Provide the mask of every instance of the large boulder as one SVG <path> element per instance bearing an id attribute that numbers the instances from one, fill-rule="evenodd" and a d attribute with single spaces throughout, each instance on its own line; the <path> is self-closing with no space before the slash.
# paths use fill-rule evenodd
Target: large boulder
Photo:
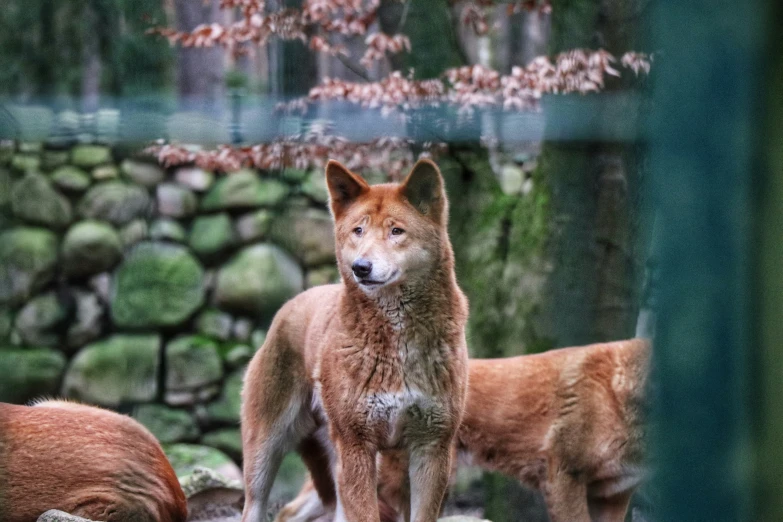
<path id="1" fill-rule="evenodd" d="M 225 176 L 218 180 L 204 198 L 201 203 L 202 209 L 209 211 L 239 208 L 250 208 L 274 206 L 282 202 L 288 194 L 288 188 L 286 184 L 278 180 L 262 179 L 256 171 L 245 169 Z"/>
<path id="2" fill-rule="evenodd" d="M 196 259 L 182 247 L 166 243 L 142 242 L 127 255 L 116 271 L 111 294 L 111 315 L 117 326 L 136 328 L 169 326 L 184 322 L 200 307 L 204 300 L 203 277 L 203 269 Z"/>
<path id="3" fill-rule="evenodd" d="M 161 338 L 157 335 L 131 335 L 117 334 L 89 345 L 79 351 L 72 361 L 66 373 L 62 391 L 65 396 L 88 402 L 115 408 L 126 402 L 150 402 L 157 396 Z"/>
<path id="4" fill-rule="evenodd" d="M 176 218 L 182 218 L 191 216 L 196 212 L 198 205 L 198 201 L 195 194 L 187 188 L 174 183 L 165 183 L 158 186 L 156 190 L 157 210 L 160 215 Z"/>
<path id="5" fill-rule="evenodd" d="M 42 348 L 18 349 L 0 347 L 0 394 L 0 401 L 21 404 L 38 397 L 57 395 L 61 378 L 66 365 L 66 360 L 63 354 L 54 350 Z"/>
<path id="6" fill-rule="evenodd" d="M 260 244 L 244 248 L 218 271 L 214 295 L 216 304 L 222 308 L 247 314 L 262 319 L 271 317 L 282 304 L 303 289 L 303 276 L 301 268 L 295 260 L 279 247 L 269 244 Z"/>
<path id="7" fill-rule="evenodd" d="M 19 304 L 29 298 L 31 294 L 44 287 L 53 279 L 57 262 L 57 239 L 54 233 L 44 229 L 24 227 L 19 227 L 0 233 L 0 303 Z"/>
<path id="8" fill-rule="evenodd" d="M 218 214 L 198 217 L 194 220 L 189 237 L 189 244 L 192 250 L 200 257 L 208 259 L 224 253 L 230 249 L 236 242 L 232 221 L 226 212 Z"/>
<path id="9" fill-rule="evenodd" d="M 165 351 L 166 365 L 166 402 L 175 405 L 192 404 L 204 399 L 209 399 L 218 390 L 214 385 L 223 377 L 222 361 L 218 351 L 216 343 L 207 338 L 199 336 L 181 336 L 167 343 Z"/>
<path id="10" fill-rule="evenodd" d="M 56 229 L 64 228 L 71 222 L 72 216 L 71 206 L 67 198 L 56 191 L 45 176 L 31 172 L 12 185 L 11 202 L 13 213 L 22 220 Z"/>
<path id="11" fill-rule="evenodd" d="M 73 192 L 80 193 L 86 190 L 90 185 L 92 181 L 91 177 L 83 170 L 74 166 L 67 165 L 58 168 L 50 175 L 53 184 L 62 190 L 69 192 Z"/>
<path id="12" fill-rule="evenodd" d="M 65 273 L 70 276 L 81 277 L 96 274 L 112 268 L 122 258 L 122 244 L 119 236 L 112 226 L 104 222 L 86 220 L 77 223 L 69 229 L 64 238 L 62 249 L 62 262 Z"/>
<path id="13" fill-rule="evenodd" d="M 161 167 L 156 164 L 126 159 L 121 163 L 121 170 L 123 174 L 137 184 L 147 187 L 153 187 L 163 181 L 165 177 L 165 173 Z"/>
<path id="14" fill-rule="evenodd" d="M 193 416 L 184 409 L 175 409 L 159 404 L 146 404 L 139 406 L 134 410 L 133 417 L 142 424 L 162 443 L 187 442 L 197 440 L 200 435 L 200 431 Z"/>
<path id="15" fill-rule="evenodd" d="M 335 259 L 335 245 L 332 219 L 326 211 L 310 208 L 295 208 L 286 212 L 274 220 L 270 232 L 271 239 L 291 252 L 303 263 L 307 266 L 311 266 L 328 263 L 333 263 Z"/>
<path id="16" fill-rule="evenodd" d="M 118 181 L 107 181 L 93 186 L 84 196 L 78 205 L 79 212 L 82 217 L 107 221 L 117 226 L 121 226 L 137 218 L 146 218 L 151 210 L 150 198 L 146 190 L 139 186 Z"/>
<path id="17" fill-rule="evenodd" d="M 66 335 L 66 346 L 71 349 L 80 347 L 100 337 L 102 329 L 104 316 L 104 310 L 99 298 L 96 294 L 90 292 L 79 290 L 74 291 L 75 317 L 71 322 Z"/>
<path id="18" fill-rule="evenodd" d="M 55 347 L 60 344 L 59 328 L 68 317 L 68 308 L 65 303 L 56 292 L 51 291 L 37 296 L 28 301 L 16 316 L 15 322 L 16 330 L 24 344 L 35 346 L 46 346 Z"/>
<path id="19" fill-rule="evenodd" d="M 111 150 L 108 147 L 99 145 L 80 145 L 75 147 L 71 151 L 71 163 L 79 167 L 90 168 L 103 164 L 112 162 Z"/>

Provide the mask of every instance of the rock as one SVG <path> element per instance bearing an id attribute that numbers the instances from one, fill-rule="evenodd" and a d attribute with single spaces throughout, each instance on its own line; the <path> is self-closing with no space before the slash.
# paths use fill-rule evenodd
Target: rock
<path id="1" fill-rule="evenodd" d="M 273 219 L 272 213 L 267 210 L 260 210 L 246 214 L 238 218 L 236 225 L 237 234 L 244 244 L 264 239 L 269 230 Z"/>
<path id="2" fill-rule="evenodd" d="M 22 220 L 56 229 L 61 229 L 68 225 L 72 218 L 72 210 L 68 199 L 56 191 L 45 176 L 32 172 L 27 174 L 20 180 L 12 184 L 11 201 L 13 213 Z"/>
<path id="3" fill-rule="evenodd" d="M 245 366 L 251 359 L 254 353 L 253 349 L 249 345 L 239 344 L 232 347 L 225 352 L 223 358 L 226 365 L 229 369 L 237 369 Z"/>
<path id="4" fill-rule="evenodd" d="M 74 291 L 74 299 L 76 310 L 76 316 L 67 331 L 66 339 L 66 343 L 69 348 L 78 348 L 98 338 L 101 334 L 104 315 L 104 310 L 97 295 L 90 292 L 86 292 L 81 290 Z"/>
<path id="5" fill-rule="evenodd" d="M 136 246 L 125 258 L 116 271 L 111 294 L 111 315 L 117 326 L 135 328 L 169 326 L 178 324 L 188 319 L 203 303 L 204 295 L 202 282 L 203 270 L 200 264 L 182 247 L 165 243 L 143 242 Z"/>
<path id="6" fill-rule="evenodd" d="M 121 170 L 123 174 L 137 184 L 147 187 L 153 187 L 161 183 L 165 178 L 165 173 L 163 169 L 156 164 L 126 159 L 121 163 Z"/>
<path id="7" fill-rule="evenodd" d="M 51 170 L 67 164 L 69 157 L 69 151 L 65 150 L 46 150 L 42 153 L 41 160 L 41 167 L 46 170 Z"/>
<path id="8" fill-rule="evenodd" d="M 176 170 L 175 177 L 176 182 L 193 190 L 199 192 L 205 191 L 211 187 L 214 181 L 214 173 L 195 167 L 182 167 Z"/>
<path id="9" fill-rule="evenodd" d="M 37 172 L 40 168 L 41 162 L 40 157 L 34 155 L 20 154 L 16 154 L 12 157 L 11 166 L 14 170 L 25 173 L 32 172 Z"/>
<path id="10" fill-rule="evenodd" d="M 335 257 L 335 249 L 333 225 L 330 215 L 325 211 L 317 209 L 308 208 L 306 209 L 291 209 L 275 219 L 270 230 L 270 237 L 273 241 L 292 253 L 307 266 L 311 266 L 328 263 L 334 263 Z"/>
<path id="11" fill-rule="evenodd" d="M 268 333 L 264 330 L 256 330 L 251 334 L 251 339 L 252 347 L 256 350 L 262 346 L 265 341 Z"/>
<path id="12" fill-rule="evenodd" d="M 37 522 L 99 522 L 101 521 L 96 521 L 69 514 L 62 511 L 52 509 L 45 512 L 38 517 Z"/>
<path id="13" fill-rule="evenodd" d="M 119 178 L 119 170 L 113 163 L 108 165 L 103 165 L 96 167 L 92 169 L 91 174 L 92 179 L 96 181 L 100 181 L 113 180 Z"/>
<path id="14" fill-rule="evenodd" d="M 190 475 L 199 467 L 209 468 L 230 480 L 242 481 L 241 471 L 227 455 L 217 449 L 206 446 L 191 444 L 177 443 L 164 445 L 163 449 L 178 477 Z"/>
<path id="15" fill-rule="evenodd" d="M 521 168 L 514 165 L 504 165 L 501 169 L 499 175 L 499 183 L 504 194 L 511 195 L 518 195 L 522 189 L 524 181 L 524 174 Z"/>
<path id="16" fill-rule="evenodd" d="M 57 394 L 61 378 L 66 365 L 66 360 L 63 354 L 54 350 L 43 348 L 17 349 L 13 348 L 0 348 L 0 373 L 3 377 L 0 381 L 0 401 L 18 404 L 23 404 L 37 397 L 52 396 Z"/>
<path id="17" fill-rule="evenodd" d="M 82 217 L 107 221 L 117 226 L 122 226 L 137 218 L 146 218 L 150 211 L 150 198 L 144 188 L 119 181 L 107 181 L 93 186 L 85 195 L 78 205 L 79 213 Z"/>
<path id="18" fill-rule="evenodd" d="M 231 424 L 235 424 L 239 422 L 241 400 L 240 396 L 245 368 L 236 371 L 227 377 L 223 387 L 222 393 L 219 399 L 207 405 L 206 410 L 207 419 L 212 422 Z"/>
<path id="19" fill-rule="evenodd" d="M 296 262 L 280 248 L 270 244 L 260 244 L 244 248 L 218 271 L 214 296 L 217 305 L 228 310 L 249 314 L 255 319 L 269 319 L 282 304 L 302 290 L 303 286 L 302 270 Z"/>
<path id="20" fill-rule="evenodd" d="M 307 271 L 305 282 L 306 288 L 327 284 L 338 283 L 340 280 L 340 275 L 336 266 L 332 265 L 329 265 L 311 269 Z"/>
<path id="21" fill-rule="evenodd" d="M 53 279 L 57 262 L 57 239 L 54 233 L 44 229 L 25 227 L 19 227 L 0 233 L 0 303 L 19 304 L 29 298 L 31 294 L 41 289 Z"/>
<path id="22" fill-rule="evenodd" d="M 58 168 L 51 175 L 51 179 L 53 184 L 62 190 L 69 192 L 75 192 L 80 193 L 88 189 L 92 181 L 89 175 L 80 168 L 72 166 L 63 166 Z"/>
<path id="23" fill-rule="evenodd" d="M 192 216 L 195 212 L 198 206 L 198 202 L 196 196 L 191 190 L 174 183 L 165 183 L 158 186 L 156 192 L 156 196 L 158 213 L 162 215 L 176 218 L 180 218 Z"/>
<path id="24" fill-rule="evenodd" d="M 118 233 L 109 225 L 103 222 L 90 220 L 85 220 L 77 223 L 69 229 L 64 238 L 62 248 L 62 259 L 63 269 L 67 276 L 82 277 L 99 273 L 113 268 L 122 256 L 122 245 Z"/>
<path id="25" fill-rule="evenodd" d="M 12 178 L 11 173 L 7 169 L 0 167 L 0 208 L 4 207 L 9 204 L 11 200 L 11 196 Z"/>
<path id="26" fill-rule="evenodd" d="M 18 148 L 19 152 L 26 153 L 31 153 L 35 154 L 40 153 L 43 149 L 43 144 L 40 142 L 31 142 L 23 141 L 18 144 Z"/>
<path id="27" fill-rule="evenodd" d="M 320 171 L 316 172 L 313 172 L 301 186 L 301 191 L 316 202 L 324 204 L 328 202 L 329 196 L 326 180 L 324 173 Z"/>
<path id="28" fill-rule="evenodd" d="M 35 346 L 57 347 L 60 341 L 60 335 L 57 330 L 68 317 L 68 309 L 55 292 L 48 292 L 30 299 L 16 316 L 15 324 L 16 330 L 25 344 Z"/>
<path id="29" fill-rule="evenodd" d="M 163 444 L 194 441 L 198 439 L 200 431 L 193 416 L 185 410 L 171 408 L 158 404 L 148 404 L 138 406 L 133 413 L 133 417 L 147 428 Z"/>
<path id="30" fill-rule="evenodd" d="M 151 225 L 149 231 L 150 238 L 154 240 L 162 240 L 180 243 L 184 243 L 187 236 L 185 229 L 180 223 L 172 219 L 162 218 L 154 221 Z"/>
<path id="31" fill-rule="evenodd" d="M 239 208 L 245 208 L 268 207 L 276 205 L 282 202 L 288 194 L 288 187 L 282 182 L 278 180 L 261 179 L 256 171 L 245 169 L 226 175 L 217 181 L 202 201 L 202 209 L 209 211 Z"/>
<path id="32" fill-rule="evenodd" d="M 106 146 L 94 145 L 80 145 L 75 147 L 71 151 L 71 163 L 80 167 L 90 168 L 107 163 L 111 163 L 112 157 L 110 149 Z"/>
<path id="33" fill-rule="evenodd" d="M 89 345 L 78 352 L 71 362 L 65 376 L 62 393 L 66 396 L 87 402 L 115 408 L 126 402 L 149 402 L 157 396 L 160 346 L 160 336 L 151 334 L 139 335 L 116 334 L 110 337 Z"/>
<path id="34" fill-rule="evenodd" d="M 187 499 L 188 507 L 188 522 L 238 522 L 241 517 L 244 500 L 244 493 L 241 480 L 231 480 L 210 469 L 196 466 L 191 474 L 180 478 L 180 484 Z"/>
<path id="35" fill-rule="evenodd" d="M 202 436 L 201 440 L 201 444 L 219 449 L 228 455 L 236 461 L 241 461 L 242 457 L 242 441 L 239 428 L 227 428 L 210 432 Z"/>
<path id="36" fill-rule="evenodd" d="M 119 237 L 124 248 L 127 249 L 147 238 L 149 234 L 147 221 L 143 219 L 135 219 L 122 227 L 119 232 Z"/>
<path id="37" fill-rule="evenodd" d="M 91 278 L 88 282 L 89 287 L 100 299 L 104 303 L 108 304 L 110 300 L 112 278 L 109 273 L 102 273 Z"/>
<path id="38" fill-rule="evenodd" d="M 217 309 L 207 309 L 200 313 L 196 320 L 196 328 L 198 332 L 206 336 L 214 338 L 221 341 L 226 341 L 230 339 L 232 332 L 232 328 L 233 320 L 232 316 Z"/>
<path id="39" fill-rule="evenodd" d="M 228 214 L 224 213 L 206 216 L 200 216 L 195 219 L 192 226 L 189 237 L 189 244 L 192 250 L 200 257 L 209 259 L 224 253 L 232 247 L 235 243 L 235 237 L 232 222 Z"/>
<path id="40" fill-rule="evenodd" d="M 292 168 L 285 168 L 282 173 L 282 179 L 291 184 L 297 185 L 302 183 L 310 174 L 308 171 L 302 169 Z"/>
<path id="41" fill-rule="evenodd" d="M 181 336 L 169 342 L 166 346 L 166 402 L 173 405 L 191 404 L 195 403 L 199 397 L 198 392 L 205 388 L 218 382 L 223 376 L 222 362 L 217 350 L 217 345 L 207 338 L 199 336 Z"/>
<path id="42" fill-rule="evenodd" d="M 239 318 L 234 322 L 232 334 L 234 340 L 237 340 L 242 342 L 246 342 L 250 340 L 253 328 L 253 323 L 249 319 L 243 318 Z"/>

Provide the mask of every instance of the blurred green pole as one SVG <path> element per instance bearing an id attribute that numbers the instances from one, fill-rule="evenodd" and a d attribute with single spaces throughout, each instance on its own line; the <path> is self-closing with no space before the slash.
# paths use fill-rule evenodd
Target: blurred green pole
<path id="1" fill-rule="evenodd" d="M 765 0 L 660 0 L 653 2 L 648 20 L 655 57 L 653 78 L 652 115 L 649 131 L 652 176 L 660 217 L 660 312 L 654 355 L 655 402 L 652 463 L 656 467 L 657 521 L 739 522 L 751 519 L 753 445 L 751 425 L 750 328 L 752 229 L 753 222 L 752 189 L 762 106 Z"/>

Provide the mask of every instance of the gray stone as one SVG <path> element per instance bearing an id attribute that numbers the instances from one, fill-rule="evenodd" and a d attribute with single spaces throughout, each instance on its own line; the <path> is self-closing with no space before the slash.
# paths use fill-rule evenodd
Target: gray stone
<path id="1" fill-rule="evenodd" d="M 112 278 L 110 273 L 102 273 L 91 278 L 88 282 L 89 287 L 100 299 L 104 303 L 108 304 L 110 300 Z"/>
<path id="2" fill-rule="evenodd" d="M 156 190 L 156 196 L 158 213 L 162 215 L 177 218 L 193 216 L 198 206 L 197 196 L 190 190 L 184 187 L 174 183 L 165 183 L 158 186 Z"/>
<path id="3" fill-rule="evenodd" d="M 246 342 L 250 340 L 253 328 L 253 323 L 251 320 L 244 318 L 238 318 L 234 323 L 233 328 L 232 335 L 234 339 L 242 342 Z"/>
<path id="4" fill-rule="evenodd" d="M 230 480 L 242 481 L 242 476 L 241 472 L 232 459 L 219 450 L 206 446 L 191 444 L 178 443 L 164 445 L 163 449 L 177 476 L 182 477 L 192 474 L 197 467 L 204 467 L 213 470 Z"/>
<path id="5" fill-rule="evenodd" d="M 66 343 L 69 348 L 78 348 L 100 337 L 104 315 L 104 310 L 97 295 L 90 292 L 86 292 L 81 290 L 74 291 L 74 299 L 76 311 L 75 317 L 67 331 L 66 338 Z"/>
<path id="6" fill-rule="evenodd" d="M 151 225 L 149 231 L 150 238 L 154 240 L 163 240 L 181 243 L 185 242 L 187 234 L 183 226 L 175 220 L 171 219 L 162 218 L 154 221 Z"/>
<path id="7" fill-rule="evenodd" d="M 271 212 L 267 210 L 261 210 L 245 214 L 238 218 L 236 222 L 236 229 L 239 237 L 243 243 L 248 243 L 257 241 L 265 238 L 272 224 L 273 216 Z"/>
<path id="8" fill-rule="evenodd" d="M 0 303 L 19 304 L 29 298 L 31 294 L 42 288 L 53 279 L 57 260 L 57 237 L 51 232 L 44 229 L 25 227 L 19 227 L 0 233 Z"/>
<path id="9" fill-rule="evenodd" d="M 199 336 L 181 336 L 169 342 L 166 346 L 166 401 L 171 404 L 188 404 L 196 401 L 190 400 L 185 403 L 186 394 L 194 397 L 198 396 L 190 392 L 196 392 L 219 381 L 223 377 L 222 362 L 215 343 L 207 338 Z"/>
<path id="10" fill-rule="evenodd" d="M 36 172 L 40 169 L 41 163 L 40 157 L 35 155 L 21 154 L 16 154 L 12 157 L 11 166 L 16 171 L 25 173 L 32 172 Z"/>
<path id="11" fill-rule="evenodd" d="M 194 191 L 201 192 L 205 191 L 211 187 L 214 181 L 214 173 L 195 167 L 181 167 L 176 170 L 175 175 L 175 181 L 180 184 L 189 188 Z"/>
<path id="12" fill-rule="evenodd" d="M 237 461 L 241 461 L 242 457 L 242 441 L 239 428 L 226 428 L 210 432 L 203 435 L 201 439 L 201 444 L 216 448 L 222 451 Z"/>
<path id="13" fill-rule="evenodd" d="M 321 267 L 309 269 L 307 272 L 305 280 L 306 288 L 313 288 L 311 287 L 327 284 L 338 283 L 340 280 L 340 275 L 336 265 L 327 265 Z"/>
<path id="14" fill-rule="evenodd" d="M 55 347 L 59 345 L 60 339 L 58 328 L 68 316 L 68 309 L 55 292 L 48 292 L 30 299 L 15 317 L 15 328 L 24 344 L 35 346 Z"/>
<path id="15" fill-rule="evenodd" d="M 136 246 L 125 258 L 116 271 L 111 294 L 111 315 L 117 326 L 135 328 L 169 326 L 179 324 L 188 319 L 201 305 L 204 299 L 203 278 L 203 268 L 183 247 L 164 243 L 144 242 Z"/>
<path id="16" fill-rule="evenodd" d="M 71 398 L 115 408 L 126 402 L 148 402 L 156 398 L 159 366 L 160 340 L 159 335 L 133 335 L 117 334 L 89 345 L 79 351 L 73 359 L 66 373 L 63 386 L 63 394 Z"/>
<path id="17" fill-rule="evenodd" d="M 147 404 L 138 406 L 134 411 L 133 417 L 147 428 L 163 444 L 179 442 L 189 442 L 197 440 L 200 435 L 200 431 L 193 416 L 184 409 L 175 409 L 159 404 Z"/>
<path id="18" fill-rule="evenodd" d="M 106 146 L 94 145 L 80 145 L 75 147 L 71 151 L 71 163 L 80 167 L 90 168 L 107 163 L 111 163 L 112 157 L 110 149 Z"/>
<path id="19" fill-rule="evenodd" d="M 227 252 L 236 242 L 232 222 L 228 214 L 221 213 L 216 215 L 200 216 L 195 219 L 192 226 L 189 237 L 189 245 L 194 252 L 200 257 L 208 259 Z"/>
<path id="20" fill-rule="evenodd" d="M 240 418 L 240 410 L 241 400 L 240 396 L 245 368 L 234 372 L 227 377 L 223 387 L 222 393 L 219 399 L 207 405 L 206 410 L 207 419 L 212 422 L 231 424 L 238 423 Z"/>
<path id="21" fill-rule="evenodd" d="M 20 180 L 12 184 L 11 204 L 14 214 L 22 220 L 56 229 L 64 228 L 69 224 L 72 218 L 72 210 L 68 199 L 56 191 L 45 176 L 35 173 L 28 173 Z"/>
<path id="22" fill-rule="evenodd" d="M 0 140 L 0 164 L 6 165 L 6 164 L 10 163 L 12 157 L 15 151 L 15 146 L 13 141 L 9 140 Z"/>
<path id="23" fill-rule="evenodd" d="M 303 209 L 289 209 L 274 220 L 269 234 L 271 239 L 293 254 L 307 266 L 311 266 L 328 263 L 333 263 L 335 259 L 335 248 L 332 219 L 326 211 L 311 208 Z"/>
<path id="24" fill-rule="evenodd" d="M 161 183 L 165 178 L 165 173 L 163 169 L 156 164 L 127 159 L 122 162 L 121 167 L 122 173 L 136 183 L 146 187 L 153 187 Z"/>
<path id="25" fill-rule="evenodd" d="M 91 176 L 93 180 L 98 181 L 114 180 L 119 178 L 119 170 L 113 163 L 108 165 L 103 165 L 93 168 L 91 172 Z"/>
<path id="26" fill-rule="evenodd" d="M 38 397 L 51 396 L 57 394 L 61 378 L 66 365 L 66 360 L 63 354 L 54 350 L 43 348 L 20 349 L 12 348 L 0 348 L 0 373 L 3 377 L 0 381 L 0 401 L 21 404 L 25 403 Z"/>
<path id="27" fill-rule="evenodd" d="M 248 314 L 257 319 L 269 319 L 282 304 L 303 289 L 303 277 L 301 268 L 291 257 L 278 247 L 270 244 L 260 244 L 244 248 L 218 271 L 214 295 L 216 304 L 224 309 Z"/>
<path id="28" fill-rule="evenodd" d="M 140 186 L 128 184 L 120 181 L 107 181 L 93 186 L 84 196 L 78 205 L 79 213 L 82 217 L 107 221 L 117 226 L 122 226 L 137 218 L 146 218 L 150 211 L 150 198 L 146 190 Z"/>
<path id="29" fill-rule="evenodd" d="M 80 277 L 96 274 L 113 268 L 122 256 L 122 245 L 118 233 L 109 224 L 99 221 L 85 220 L 77 223 L 69 229 L 64 238 L 62 248 L 62 260 L 64 272 L 69 276 Z"/>
<path id="30" fill-rule="evenodd" d="M 142 241 L 148 237 L 149 233 L 149 227 L 146 220 L 142 219 L 135 219 L 122 227 L 119 232 L 119 237 L 124 248 L 127 249 Z"/>
<path id="31" fill-rule="evenodd" d="M 221 341 L 226 341 L 230 339 L 232 332 L 233 319 L 231 315 L 216 309 L 207 309 L 200 313 L 196 320 L 196 328 L 198 332 L 206 336 L 214 338 Z"/>
<path id="32" fill-rule="evenodd" d="M 101 522 L 69 514 L 62 511 L 52 509 L 45 512 L 38 517 L 37 522 Z"/>
<path id="33" fill-rule="evenodd" d="M 191 473 L 180 478 L 180 484 L 187 499 L 207 490 L 213 490 L 217 488 L 225 488 L 234 490 L 239 496 L 243 496 L 243 488 L 241 480 L 233 480 L 224 476 L 213 469 L 197 466 L 192 469 Z"/>
<path id="34" fill-rule="evenodd" d="M 261 179 L 259 174 L 255 171 L 245 169 L 226 175 L 217 181 L 202 201 L 202 209 L 209 211 L 239 208 L 250 208 L 274 206 L 282 202 L 288 194 L 288 188 L 286 184 L 278 180 Z"/>
<path id="35" fill-rule="evenodd" d="M 80 168 L 68 165 L 57 168 L 51 175 L 51 179 L 53 184 L 63 191 L 74 192 L 82 192 L 88 189 L 92 181 L 89 175 Z"/>

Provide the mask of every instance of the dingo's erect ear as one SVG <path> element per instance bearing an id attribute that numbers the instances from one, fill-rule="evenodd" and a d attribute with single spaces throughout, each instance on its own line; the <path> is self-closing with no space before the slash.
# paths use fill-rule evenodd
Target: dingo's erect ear
<path id="1" fill-rule="evenodd" d="M 428 159 L 421 159 L 414 166 L 409 174 L 400 187 L 401 192 L 410 203 L 420 212 L 431 217 L 436 220 L 440 220 L 445 217 L 446 209 L 446 198 L 442 176 L 436 164 Z"/>
<path id="2" fill-rule="evenodd" d="M 335 218 L 344 213 L 351 204 L 362 194 L 370 188 L 367 182 L 360 176 L 351 172 L 339 162 L 331 159 L 327 164 L 326 169 L 326 177 L 327 185 L 330 196 L 330 207 Z"/>

